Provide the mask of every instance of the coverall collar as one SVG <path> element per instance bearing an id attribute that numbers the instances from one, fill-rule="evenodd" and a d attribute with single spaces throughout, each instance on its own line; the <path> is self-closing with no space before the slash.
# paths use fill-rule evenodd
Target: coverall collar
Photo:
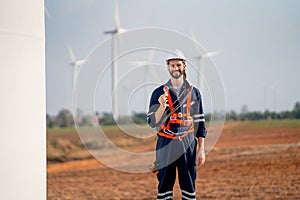
<path id="1" fill-rule="evenodd" d="M 190 87 L 190 84 L 189 83 L 185 78 L 184 81 L 182 85 L 182 89 L 188 89 L 186 88 Z M 171 81 L 171 80 L 170 78 L 166 84 L 166 86 L 170 87 L 168 88 L 173 88 Z"/>

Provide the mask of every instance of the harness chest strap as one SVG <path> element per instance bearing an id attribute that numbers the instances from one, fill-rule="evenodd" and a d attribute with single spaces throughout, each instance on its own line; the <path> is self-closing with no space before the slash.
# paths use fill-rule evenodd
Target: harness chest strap
<path id="1" fill-rule="evenodd" d="M 192 125 L 193 121 L 192 117 L 190 115 L 191 100 L 191 96 L 192 96 L 190 92 L 191 88 L 190 87 L 187 89 L 188 93 L 190 93 L 187 99 L 186 113 L 179 113 L 173 112 L 171 115 L 167 125 L 165 127 L 162 123 L 161 128 L 164 132 L 172 133 L 170 134 L 165 133 L 161 132 L 158 132 L 158 135 L 168 138 L 173 139 L 181 139 L 187 135 L 189 135 L 187 134 L 194 131 L 193 126 L 191 126 L 189 130 L 185 133 L 177 137 L 175 132 L 174 134 L 171 130 L 170 132 L 170 124 L 178 124 L 186 126 L 188 126 Z M 167 96 L 168 103 L 171 113 L 174 109 L 174 106 L 172 100 L 169 89 L 169 87 L 165 86 L 164 89 L 164 91 Z M 186 116 L 187 120 L 183 120 L 182 118 Z"/>
<path id="2" fill-rule="evenodd" d="M 172 124 L 179 124 L 184 126 L 188 126 L 192 124 L 194 122 L 192 120 L 188 120 L 174 119 L 170 119 L 169 123 Z"/>
<path id="3" fill-rule="evenodd" d="M 173 136 L 166 134 L 162 132 L 158 132 L 158 135 L 161 136 L 166 137 L 164 138 L 175 139 L 179 139 L 180 140 L 189 134 L 188 132 L 182 135 L 177 136 Z"/>

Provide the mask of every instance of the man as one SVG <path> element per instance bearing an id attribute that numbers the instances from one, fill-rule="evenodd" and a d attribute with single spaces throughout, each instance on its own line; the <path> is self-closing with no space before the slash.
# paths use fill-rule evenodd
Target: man
<path id="1" fill-rule="evenodd" d="M 156 160 L 153 167 L 159 181 L 157 199 L 172 199 L 173 193 L 173 188 L 176 177 L 176 167 L 178 171 L 179 181 L 182 194 L 182 199 L 196 199 L 195 184 L 197 166 L 202 166 L 205 162 L 204 139 L 206 136 L 205 122 L 201 97 L 199 90 L 191 86 L 186 79 L 186 59 L 182 52 L 175 50 L 175 54 L 168 57 L 166 61 L 168 70 L 170 75 L 170 80 L 165 84 L 155 89 L 152 94 L 149 107 L 148 118 L 148 124 L 157 130 L 158 137 L 156 147 Z M 197 148 L 197 141 L 198 143 L 198 151 Z"/>

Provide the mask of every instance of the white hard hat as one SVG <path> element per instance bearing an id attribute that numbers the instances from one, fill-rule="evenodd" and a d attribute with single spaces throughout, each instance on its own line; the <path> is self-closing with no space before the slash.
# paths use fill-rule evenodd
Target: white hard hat
<path id="1" fill-rule="evenodd" d="M 170 54 L 166 59 L 166 61 L 177 59 L 182 60 L 184 60 L 185 62 L 186 58 L 183 53 L 184 52 L 179 51 L 181 50 L 175 49 L 174 53 Z"/>

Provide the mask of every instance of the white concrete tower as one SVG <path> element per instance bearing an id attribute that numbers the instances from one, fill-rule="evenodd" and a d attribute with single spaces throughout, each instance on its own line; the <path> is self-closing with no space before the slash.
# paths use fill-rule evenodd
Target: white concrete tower
<path id="1" fill-rule="evenodd" d="M 1 136 L 0 143 L 0 199 L 11 200 L 29 199 L 32 200 L 41 200 L 46 199 L 46 118 L 45 85 L 45 45 L 44 0 L 0 0 L 0 89 L 1 93 L 0 104 L 0 132 Z"/>

